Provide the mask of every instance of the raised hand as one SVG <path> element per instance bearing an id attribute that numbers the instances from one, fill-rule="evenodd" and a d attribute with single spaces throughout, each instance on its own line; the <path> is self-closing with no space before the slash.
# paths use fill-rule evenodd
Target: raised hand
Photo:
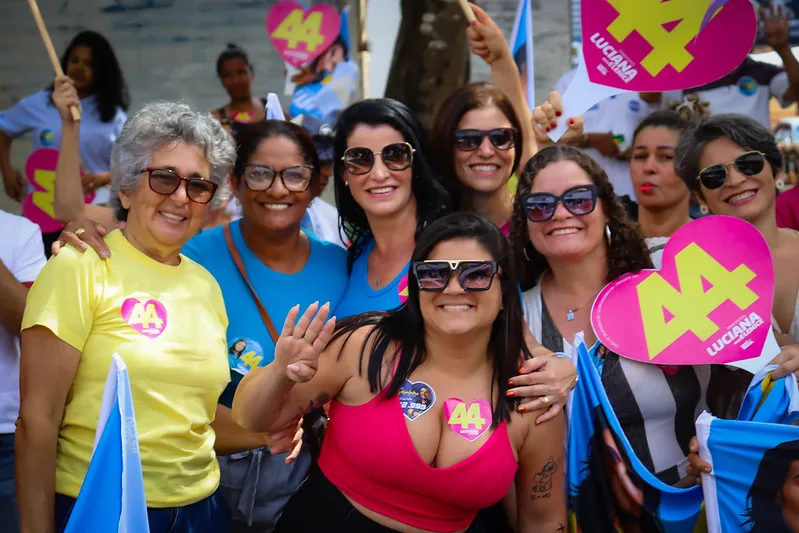
<path id="1" fill-rule="evenodd" d="M 789 35 L 791 12 L 782 5 L 775 5 L 772 1 L 768 9 L 761 7 L 759 10 L 760 19 L 764 24 L 763 36 L 766 43 L 776 51 L 789 47 Z"/>
<path id="2" fill-rule="evenodd" d="M 490 16 L 481 8 L 473 4 L 469 5 L 476 17 L 467 30 L 467 35 L 472 52 L 481 57 L 489 66 L 498 60 L 506 57 L 510 57 L 511 52 L 507 42 L 501 30 Z"/>
<path id="3" fill-rule="evenodd" d="M 303 383 L 311 380 L 314 376 L 318 367 L 318 358 L 331 338 L 335 325 L 335 317 L 327 320 L 329 313 L 329 303 L 324 304 L 320 309 L 316 301 L 308 307 L 297 322 L 300 305 L 292 308 L 287 315 L 280 337 L 275 347 L 275 361 L 286 369 L 286 375 L 289 380 L 296 383 Z"/>
<path id="4" fill-rule="evenodd" d="M 70 108 L 74 106 L 80 109 L 80 99 L 74 86 L 74 82 L 67 76 L 56 76 L 54 83 L 54 89 L 52 95 L 52 99 L 56 107 L 63 122 L 68 124 L 73 122 Z"/>
<path id="5" fill-rule="evenodd" d="M 549 94 L 548 100 L 536 107 L 533 112 L 534 129 L 536 133 L 536 139 L 539 144 L 549 144 L 553 141 L 548 137 L 548 132 L 552 131 L 557 125 L 559 118 L 563 113 L 563 107 L 561 103 L 561 97 L 560 93 L 554 91 Z M 558 142 L 567 142 L 582 135 L 584 128 L 584 122 L 582 117 L 571 117 L 567 119 L 568 129 Z"/>

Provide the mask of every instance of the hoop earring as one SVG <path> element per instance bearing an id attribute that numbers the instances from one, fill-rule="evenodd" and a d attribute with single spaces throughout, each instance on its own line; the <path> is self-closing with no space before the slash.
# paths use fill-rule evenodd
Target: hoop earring
<path id="1" fill-rule="evenodd" d="M 532 261 L 529 254 L 528 253 L 527 248 L 529 244 L 529 243 L 525 245 L 522 250 L 524 256 L 527 262 L 532 262 Z"/>
<path id="2" fill-rule="evenodd" d="M 704 215 L 708 215 L 710 212 L 708 206 L 705 204 L 700 204 L 700 208 L 699 209 L 701 214 Z"/>
<path id="3" fill-rule="evenodd" d="M 609 246 L 611 245 L 612 237 L 612 233 L 608 224 L 605 227 L 605 234 L 607 242 Z"/>
<path id="4" fill-rule="evenodd" d="M 781 191 L 785 188 L 785 180 L 784 182 L 783 178 L 778 178 L 775 183 L 777 189 Z"/>

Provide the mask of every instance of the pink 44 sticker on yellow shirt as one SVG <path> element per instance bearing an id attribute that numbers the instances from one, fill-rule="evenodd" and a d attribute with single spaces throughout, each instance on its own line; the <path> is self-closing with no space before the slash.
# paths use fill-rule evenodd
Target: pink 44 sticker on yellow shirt
<path id="1" fill-rule="evenodd" d="M 470 442 L 473 442 L 481 437 L 492 424 L 492 411 L 490 403 L 484 399 L 480 399 L 472 400 L 467 403 L 458 398 L 450 398 L 445 401 L 443 407 L 444 416 L 451 430 L 458 434 Z"/>

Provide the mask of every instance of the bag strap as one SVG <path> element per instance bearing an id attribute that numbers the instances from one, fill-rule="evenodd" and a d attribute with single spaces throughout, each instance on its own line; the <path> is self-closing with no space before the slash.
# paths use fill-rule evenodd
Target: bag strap
<path id="1" fill-rule="evenodd" d="M 279 335 L 265 308 L 253 287 L 250 283 L 242 260 L 238 250 L 234 242 L 231 230 L 229 224 L 226 224 L 223 229 L 227 246 L 231 256 L 242 278 L 250 290 L 254 299 L 262 320 L 270 336 L 276 345 Z"/>

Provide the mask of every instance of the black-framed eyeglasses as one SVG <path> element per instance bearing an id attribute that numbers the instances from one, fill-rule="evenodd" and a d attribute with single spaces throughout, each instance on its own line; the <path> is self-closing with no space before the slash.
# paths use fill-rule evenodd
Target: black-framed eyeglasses
<path id="1" fill-rule="evenodd" d="M 184 177 L 172 170 L 167 168 L 146 168 L 141 171 L 148 174 L 148 183 L 151 190 L 162 195 L 168 196 L 174 193 L 180 186 L 182 181 L 186 183 L 186 193 L 189 200 L 199 204 L 207 204 L 212 200 L 218 188 L 218 185 L 207 179 L 199 177 Z"/>
<path id="2" fill-rule="evenodd" d="M 595 209 L 599 190 L 595 184 L 570 187 L 559 196 L 544 192 L 524 194 L 521 198 L 521 204 L 527 218 L 533 222 L 543 222 L 551 219 L 555 214 L 558 203 L 562 203 L 565 208 L 572 214 L 576 216 L 583 216 L 591 213 Z"/>
<path id="3" fill-rule="evenodd" d="M 279 176 L 284 187 L 291 192 L 302 192 L 308 189 L 313 175 L 313 166 L 309 165 L 294 166 L 285 168 L 279 171 L 268 166 L 252 164 L 253 165 L 245 165 L 242 177 L 246 185 L 250 190 L 257 191 L 264 191 L 269 189 L 273 184 L 276 176 Z"/>
<path id="4" fill-rule="evenodd" d="M 407 142 L 388 144 L 377 154 L 369 148 L 363 147 L 352 147 L 347 149 L 341 159 L 347 172 L 353 175 L 361 175 L 366 174 L 371 171 L 374 165 L 376 155 L 380 156 L 384 164 L 389 170 L 396 171 L 406 170 L 412 166 L 415 149 Z"/>
<path id="5" fill-rule="evenodd" d="M 766 160 L 764 154 L 758 151 L 749 151 L 737 157 L 734 161 L 726 163 L 712 165 L 705 168 L 700 171 L 697 178 L 706 189 L 716 189 L 722 187 L 726 181 L 729 174 L 729 167 L 733 166 L 743 175 L 749 177 L 755 176 L 764 169 Z"/>
<path id="6" fill-rule="evenodd" d="M 452 272 L 456 272 L 460 284 L 464 291 L 487 291 L 491 287 L 494 277 L 498 272 L 498 266 L 496 261 L 469 260 L 426 260 L 424 261 L 415 261 L 412 265 L 412 270 L 415 277 L 420 291 L 431 292 L 440 292 L 444 290 L 449 282 Z"/>
<path id="7" fill-rule="evenodd" d="M 454 134 L 455 145 L 459 150 L 466 151 L 475 151 L 480 147 L 485 137 L 488 137 L 492 145 L 499 150 L 509 150 L 515 146 L 518 133 L 514 128 L 497 128 L 489 130 L 465 129 L 457 130 Z"/>

